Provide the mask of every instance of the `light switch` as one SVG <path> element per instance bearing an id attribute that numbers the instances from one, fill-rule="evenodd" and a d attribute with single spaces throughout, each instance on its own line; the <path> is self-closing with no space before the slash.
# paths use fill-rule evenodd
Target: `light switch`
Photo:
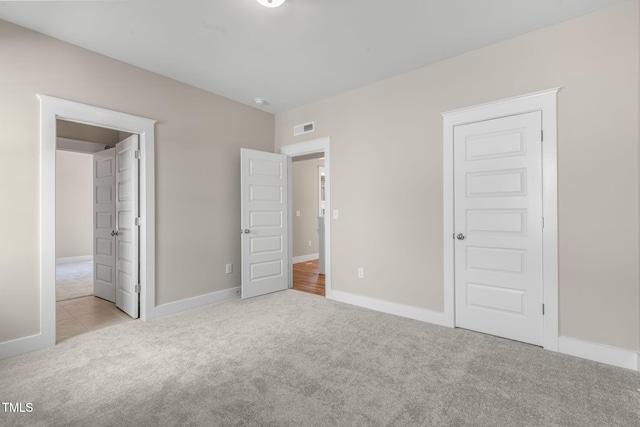
<path id="1" fill-rule="evenodd" d="M 296 216 L 299 217 L 301 216 L 301 213 L 298 209 L 296 212 Z"/>
<path id="2" fill-rule="evenodd" d="M 338 211 L 339 210 L 335 209 L 333 211 L 333 219 L 338 219 L 339 215 Z"/>

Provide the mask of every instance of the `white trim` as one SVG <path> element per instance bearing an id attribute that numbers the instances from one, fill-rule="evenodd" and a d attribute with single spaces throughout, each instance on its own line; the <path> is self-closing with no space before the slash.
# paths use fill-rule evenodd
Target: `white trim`
<path id="1" fill-rule="evenodd" d="M 239 297 L 240 291 L 240 286 L 219 291 L 181 300 L 156 306 L 155 309 L 155 314 L 156 318 L 162 317 L 178 313 L 184 311 L 200 307 L 214 303 Z"/>
<path id="2" fill-rule="evenodd" d="M 54 344 L 48 344 L 47 338 L 48 337 L 40 333 L 35 335 L 20 338 L 13 340 L 0 343 L 0 360 L 42 349 L 50 346 Z"/>
<path id="3" fill-rule="evenodd" d="M 498 100 L 462 108 L 441 113 L 443 117 L 455 116 L 462 114 L 478 114 L 482 117 L 486 117 L 485 110 L 487 108 L 492 108 L 496 107 L 500 108 L 504 106 L 508 109 L 510 109 L 514 103 L 518 103 L 526 100 L 559 92 L 560 87 L 556 87 L 545 90 L 534 92 L 528 94 L 506 98 Z M 478 120 L 486 120 L 486 118 L 481 118 Z M 507 113 L 508 115 L 512 115 L 512 113 Z"/>
<path id="4" fill-rule="evenodd" d="M 448 320 L 443 312 L 438 312 L 425 309 L 387 301 L 366 297 L 341 291 L 334 290 L 326 298 L 336 301 L 369 309 L 411 319 L 430 323 L 443 326 L 448 326 Z"/>
<path id="5" fill-rule="evenodd" d="M 80 262 L 92 261 L 93 259 L 93 255 L 86 255 L 84 256 L 64 257 L 60 258 L 56 258 L 56 265 Z"/>
<path id="6" fill-rule="evenodd" d="M 280 147 L 280 153 L 289 156 L 289 168 L 291 168 L 291 158 L 304 155 L 316 153 L 324 153 L 325 181 L 325 194 L 326 212 L 331 212 L 331 182 L 330 151 L 330 137 L 323 137 L 321 138 Z M 331 280 L 331 220 L 325 221 L 325 293 L 326 297 L 330 296 L 332 291 Z M 292 205 L 291 203 L 288 210 L 289 238 L 289 248 L 292 248 L 292 229 L 293 219 Z M 292 287 L 292 267 L 293 259 L 290 251 L 289 258 L 290 267 L 289 270 L 289 287 Z M 291 173 L 289 173 L 289 200 L 292 200 L 291 185 Z"/>
<path id="7" fill-rule="evenodd" d="M 557 94 L 560 88 L 551 89 L 448 112 L 442 113 L 444 121 L 443 164 L 444 272 L 444 310 L 447 326 L 455 327 L 454 274 L 454 243 L 452 237 L 454 232 L 453 225 L 454 213 L 453 172 L 453 130 L 454 126 L 534 111 L 541 111 L 544 136 L 543 149 L 543 214 L 544 218 L 543 239 L 543 302 L 545 306 L 543 348 L 558 352 L 559 319 L 558 314 L 558 231 L 557 204 Z"/>
<path id="8" fill-rule="evenodd" d="M 602 363 L 636 371 L 640 370 L 639 363 L 640 357 L 638 353 L 631 351 L 609 346 L 579 340 L 562 336 L 559 336 L 559 352 L 565 354 Z"/>
<path id="9" fill-rule="evenodd" d="M 155 143 L 154 128 L 156 121 L 145 118 L 70 101 L 45 95 L 37 94 L 40 101 L 40 144 L 41 148 L 40 171 L 41 218 L 40 225 L 40 332 L 32 336 L 0 344 L 0 357 L 19 354 L 55 345 L 56 334 L 55 317 L 55 186 L 56 119 L 60 119 L 132 133 L 140 135 L 140 147 L 144 154 L 140 163 L 140 214 L 143 219 L 143 224 L 140 229 L 141 300 L 140 305 L 140 319 L 149 320 L 155 317 L 155 166 Z"/>
<path id="10" fill-rule="evenodd" d="M 292 259 L 292 264 L 300 263 L 319 259 L 319 253 L 315 253 L 311 254 L 294 257 Z"/>

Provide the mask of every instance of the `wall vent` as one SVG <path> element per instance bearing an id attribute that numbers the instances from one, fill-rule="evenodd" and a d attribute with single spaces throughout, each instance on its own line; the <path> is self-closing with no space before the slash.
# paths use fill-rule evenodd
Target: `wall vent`
<path id="1" fill-rule="evenodd" d="M 303 134 L 310 133 L 314 131 L 314 122 L 310 122 L 308 123 L 302 124 L 294 126 L 294 130 L 293 132 L 294 136 L 302 135 Z"/>

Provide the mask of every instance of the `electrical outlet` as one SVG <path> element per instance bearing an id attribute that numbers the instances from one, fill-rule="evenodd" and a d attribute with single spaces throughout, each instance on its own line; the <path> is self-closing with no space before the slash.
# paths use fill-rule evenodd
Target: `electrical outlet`
<path id="1" fill-rule="evenodd" d="M 310 239 L 308 242 L 308 246 L 311 247 L 312 246 L 312 242 Z"/>
<path id="2" fill-rule="evenodd" d="M 357 274 L 359 279 L 363 279 L 364 277 L 364 268 L 360 267 L 359 269 L 358 267 L 358 271 Z"/>
<path id="3" fill-rule="evenodd" d="M 298 209 L 296 212 L 296 216 L 299 217 L 301 216 L 301 213 Z"/>
<path id="4" fill-rule="evenodd" d="M 338 209 L 334 209 L 333 212 L 333 219 L 337 219 L 339 218 L 339 214 Z"/>
<path id="5" fill-rule="evenodd" d="M 227 263 L 226 266 L 226 274 L 230 274 L 233 273 L 233 264 L 229 263 Z"/>

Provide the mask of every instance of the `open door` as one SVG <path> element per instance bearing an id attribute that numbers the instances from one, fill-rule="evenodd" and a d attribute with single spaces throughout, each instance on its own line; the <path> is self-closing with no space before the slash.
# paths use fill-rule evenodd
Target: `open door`
<path id="1" fill-rule="evenodd" d="M 133 318 L 139 318 L 139 223 L 139 203 L 138 199 L 139 189 L 139 169 L 138 150 L 139 144 L 138 135 L 132 135 L 116 145 L 116 222 L 117 226 L 116 233 L 116 306 Z"/>
<path id="2" fill-rule="evenodd" d="M 115 208 L 115 195 L 116 191 L 115 184 L 116 178 L 115 149 L 113 148 L 93 154 L 93 224 L 94 228 L 93 239 L 93 273 L 94 295 L 114 303 L 116 299 L 116 280 L 115 267 L 116 261 L 115 240 L 116 221 Z"/>
<path id="3" fill-rule="evenodd" d="M 288 156 L 246 149 L 241 149 L 241 224 L 242 268 L 241 295 L 243 299 L 288 289 L 288 230 L 287 223 L 288 201 Z"/>

